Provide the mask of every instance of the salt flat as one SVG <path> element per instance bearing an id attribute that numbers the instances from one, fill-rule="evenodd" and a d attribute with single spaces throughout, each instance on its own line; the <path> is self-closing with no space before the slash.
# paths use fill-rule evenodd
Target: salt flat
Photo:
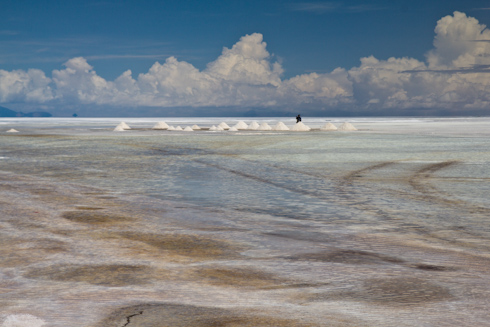
<path id="1" fill-rule="evenodd" d="M 416 119 L 303 119 L 304 123 L 314 129 L 310 132 L 268 132 L 254 131 L 228 132 L 175 132 L 150 129 L 158 119 L 1 119 L 0 124 L 0 164 L 0 322 L 6 327 L 15 323 L 35 326 L 178 326 L 489 326 L 490 292 L 490 183 L 490 118 Z M 239 119 L 221 118 L 172 119 L 165 122 L 176 126 L 197 124 L 205 128 L 224 121 L 232 127 Z M 338 126 L 346 120 L 357 126 L 358 132 L 321 132 L 317 129 L 328 120 Z M 121 120 L 133 128 L 122 132 L 112 132 Z M 280 119 L 264 118 L 256 120 L 274 126 Z M 12 127 L 20 133 L 4 133 Z"/>

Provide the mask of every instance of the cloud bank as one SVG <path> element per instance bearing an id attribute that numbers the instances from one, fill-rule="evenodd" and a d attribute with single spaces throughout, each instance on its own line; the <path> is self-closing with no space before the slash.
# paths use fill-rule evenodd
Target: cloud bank
<path id="1" fill-rule="evenodd" d="M 148 72 L 134 76 L 129 69 L 112 82 L 99 76 L 85 58 L 79 57 L 68 60 L 62 69 L 53 71 L 51 77 L 47 77 L 44 72 L 36 69 L 8 71 L 0 70 L 0 103 L 24 102 L 33 104 L 60 105 L 92 105 L 136 107 L 187 107 L 202 108 L 217 107 L 236 108 L 251 107 L 268 109 L 273 108 L 313 108 L 320 111 L 335 108 L 347 108 L 354 112 L 387 113 L 391 108 L 404 109 L 433 109 L 444 108 L 460 114 L 476 109 L 483 110 L 490 107 L 490 31 L 475 19 L 459 11 L 437 21 L 432 49 L 427 52 L 425 61 L 404 57 L 381 60 L 372 56 L 361 58 L 359 66 L 348 69 L 338 68 L 327 74 L 313 73 L 300 75 L 287 79 L 280 78 L 284 71 L 281 64 L 268 52 L 262 35 L 258 33 L 243 36 L 232 48 L 224 48 L 220 56 L 203 70 L 199 70 L 191 64 L 173 57 L 167 58 L 164 63 L 155 62 Z"/>

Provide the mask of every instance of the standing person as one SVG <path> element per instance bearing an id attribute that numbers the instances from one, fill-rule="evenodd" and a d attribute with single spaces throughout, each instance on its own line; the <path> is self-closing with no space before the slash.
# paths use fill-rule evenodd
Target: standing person
<path id="1" fill-rule="evenodd" d="M 296 123 L 297 123 L 301 122 L 301 117 L 299 113 L 296 117 Z"/>

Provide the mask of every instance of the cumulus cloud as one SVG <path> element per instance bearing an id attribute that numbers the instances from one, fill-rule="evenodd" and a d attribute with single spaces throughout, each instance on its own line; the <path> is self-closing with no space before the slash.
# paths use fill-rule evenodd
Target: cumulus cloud
<path id="1" fill-rule="evenodd" d="M 490 42 L 478 42 L 490 39 L 490 32 L 474 18 L 467 16 L 459 11 L 454 14 L 444 17 L 438 21 L 435 29 L 434 48 L 427 53 L 427 63 L 410 58 L 391 58 L 387 60 L 378 60 L 374 57 L 362 58 L 360 66 L 349 69 L 349 77 L 353 84 L 354 92 L 358 105 L 368 107 L 391 108 L 484 108 L 488 106 L 490 98 L 488 94 L 490 81 L 490 77 L 488 68 L 490 64 Z"/>
<path id="2" fill-rule="evenodd" d="M 0 102 L 5 103 L 19 101 L 46 103 L 53 102 L 69 104 L 92 104 L 116 106 L 153 107 L 284 107 L 328 107 L 347 106 L 353 110 L 369 110 L 374 113 L 390 108 L 487 108 L 490 102 L 490 31 L 475 19 L 459 11 L 438 20 L 435 30 L 434 48 L 427 52 L 425 61 L 405 57 L 380 60 L 372 56 L 361 58 L 359 66 L 348 69 L 338 68 L 329 73 L 310 73 L 282 79 L 283 67 L 269 52 L 261 34 L 257 33 L 244 36 L 230 48 L 223 48 L 221 55 L 201 71 L 189 63 L 170 56 L 163 63 L 155 62 L 147 72 L 134 76 L 130 69 L 126 71 L 113 81 L 109 81 L 99 76 L 85 58 L 79 57 L 68 60 L 62 69 L 53 71 L 50 79 L 41 71 L 36 69 L 11 71 L 0 70 Z"/>
<path id="3" fill-rule="evenodd" d="M 9 72 L 4 70 L 0 70 L 0 102 L 4 103 L 21 101 L 32 102 L 38 102 L 42 103 L 53 99 L 53 96 L 50 84 L 51 80 L 45 76 L 43 71 L 36 69 L 29 69 L 28 71 L 16 70 Z"/>

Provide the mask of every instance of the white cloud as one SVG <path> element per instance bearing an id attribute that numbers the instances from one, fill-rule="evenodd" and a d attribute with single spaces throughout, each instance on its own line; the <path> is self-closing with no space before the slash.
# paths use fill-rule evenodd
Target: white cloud
<path id="1" fill-rule="evenodd" d="M 197 107 L 300 107 L 305 105 L 331 108 L 348 104 L 352 110 L 367 109 L 373 111 L 391 108 L 487 108 L 490 103 L 490 56 L 490 32 L 474 18 L 458 12 L 438 20 L 435 30 L 434 48 L 427 53 L 426 61 L 403 57 L 380 60 L 372 56 L 362 58 L 359 66 L 348 69 L 338 68 L 327 74 L 312 73 L 299 75 L 288 79 L 282 79 L 283 68 L 268 51 L 262 35 L 258 33 L 243 36 L 232 48 L 224 48 L 220 56 L 201 71 L 189 63 L 170 56 L 162 63 L 156 61 L 147 72 L 134 76 L 129 69 L 113 81 L 108 81 L 98 75 L 84 57 L 77 57 L 66 62 L 63 69 L 53 71 L 51 80 L 42 71 L 34 69 L 26 71 L 20 70 L 9 72 L 0 69 L 0 101 L 6 103 L 15 101 L 46 102 L 53 100 L 67 104 L 92 104 L 120 106 L 178 107 L 182 106 Z"/>
<path id="2" fill-rule="evenodd" d="M 466 14 L 456 11 L 453 15 L 446 16 L 439 20 L 435 29 L 434 48 L 427 55 L 427 60 L 431 69 L 445 68 L 450 67 L 465 67 L 476 64 L 490 64 L 490 58 L 486 55 L 490 54 L 490 43 L 486 42 L 477 42 L 490 39 L 490 30 L 486 29 L 486 26 L 481 24 L 474 18 L 466 16 Z"/>
<path id="3" fill-rule="evenodd" d="M 4 70 L 0 70 L 0 101 L 4 103 L 9 102 L 25 101 L 28 102 L 38 102 L 42 103 L 53 99 L 52 91 L 50 85 L 51 80 L 45 76 L 43 71 L 36 69 L 29 69 L 28 71 L 16 70 L 9 72 Z"/>

